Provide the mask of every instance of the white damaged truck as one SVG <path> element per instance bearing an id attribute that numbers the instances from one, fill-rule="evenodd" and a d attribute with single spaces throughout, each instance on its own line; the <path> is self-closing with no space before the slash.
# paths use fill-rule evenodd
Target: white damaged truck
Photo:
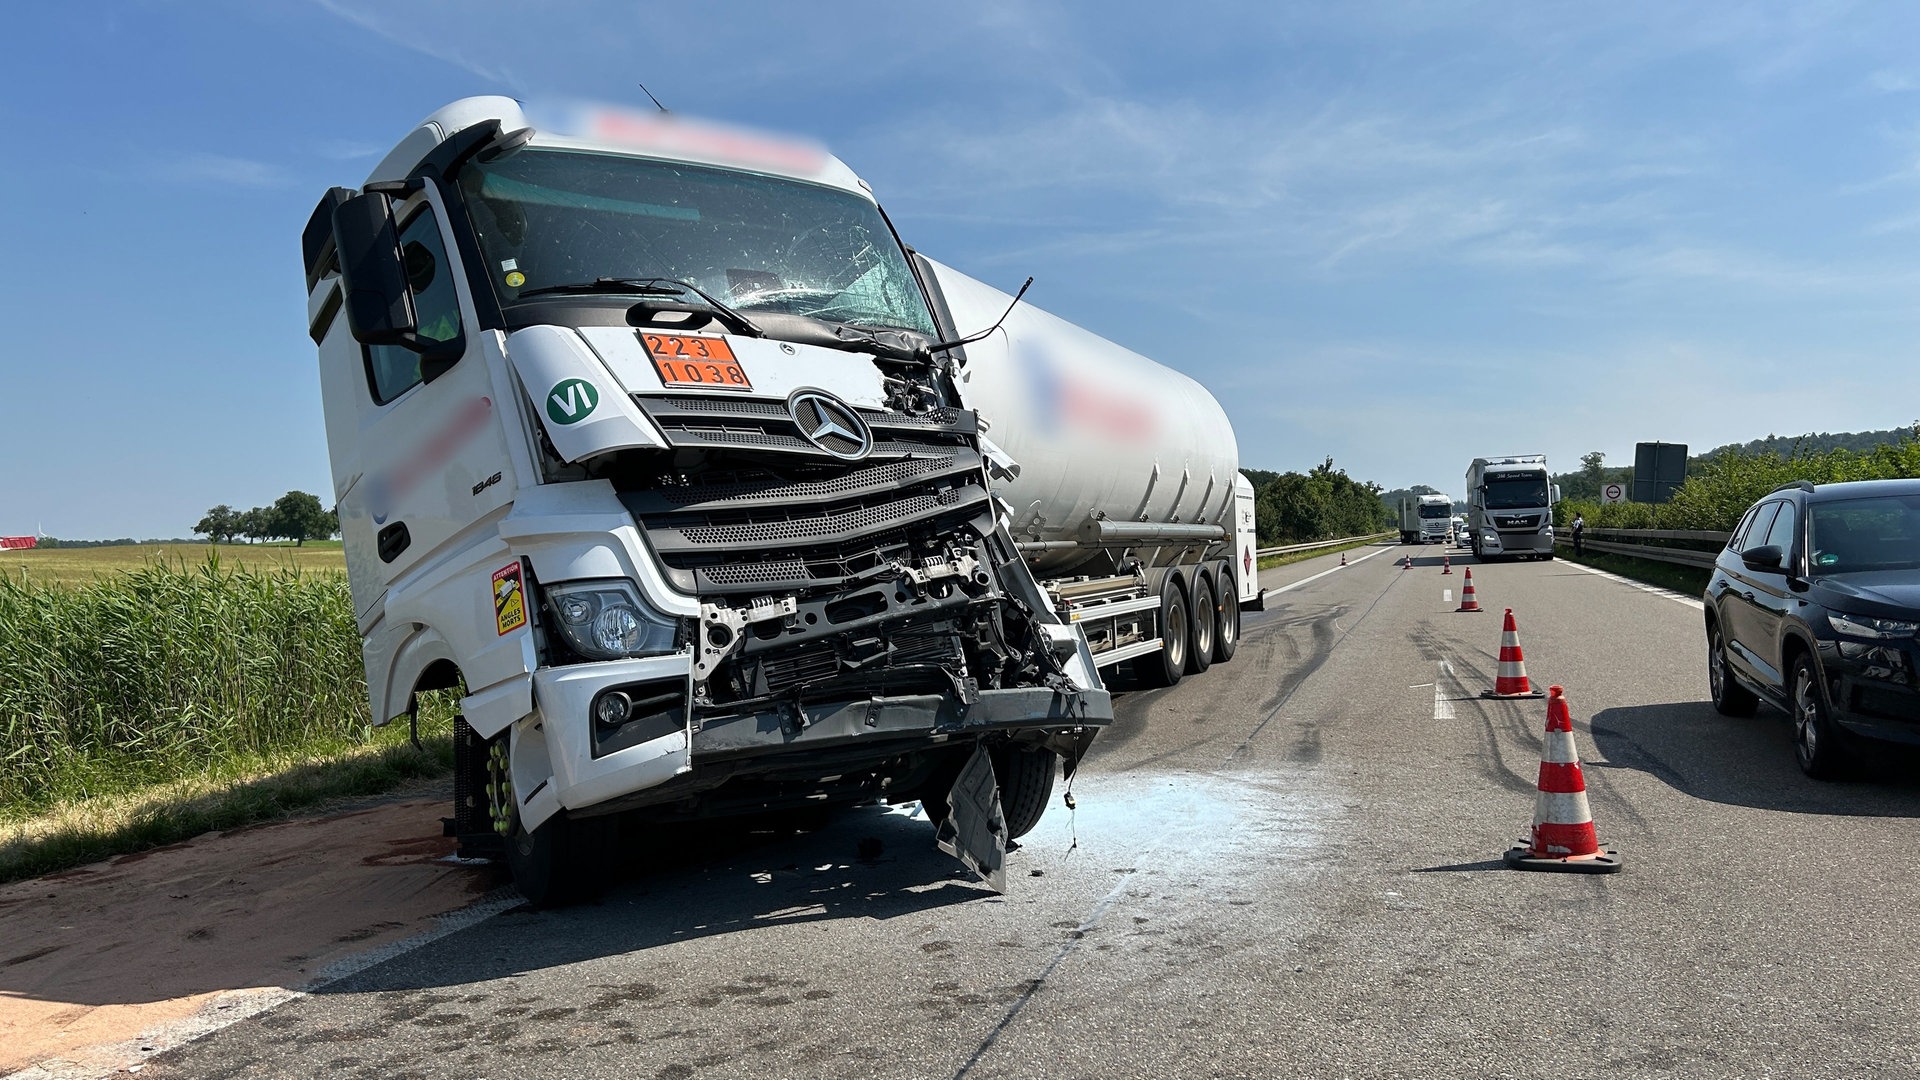
<path id="1" fill-rule="evenodd" d="M 584 108 L 531 117 L 518 102 L 489 96 L 449 104 L 405 136 L 359 189 L 328 190 L 303 233 L 310 335 L 318 347 L 326 431 L 374 719 L 408 716 L 422 690 L 459 690 L 454 809 L 447 825 L 467 853 L 503 856 L 529 899 L 554 903 L 578 892 L 606 859 L 617 820 L 658 828 L 701 816 L 791 815 L 865 802 L 921 800 L 942 846 L 1001 888 L 1007 842 L 1031 829 L 1113 712 L 1104 674 L 1126 665 L 1135 678 L 1164 685 L 1234 655 L 1242 606 L 1257 605 L 1251 486 L 1238 474 L 1236 440 L 1219 405 L 1195 382 L 928 259 L 901 243 L 864 182 L 818 147 L 656 115 Z"/>

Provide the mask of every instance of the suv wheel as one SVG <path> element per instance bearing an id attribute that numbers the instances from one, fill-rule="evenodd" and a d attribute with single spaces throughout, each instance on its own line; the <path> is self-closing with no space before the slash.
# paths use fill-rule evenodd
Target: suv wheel
<path id="1" fill-rule="evenodd" d="M 1826 780 L 1836 779 L 1845 772 L 1845 748 L 1840 744 L 1837 730 L 1828 718 L 1826 705 L 1812 656 L 1803 652 L 1796 659 L 1791 680 L 1795 749 L 1800 768 L 1810 777 Z"/>
<path id="2" fill-rule="evenodd" d="M 1749 718 L 1756 713 L 1758 698 L 1736 682 L 1727 663 L 1724 638 L 1717 625 L 1709 628 L 1707 665 L 1712 702 L 1717 711 L 1724 715 Z"/>

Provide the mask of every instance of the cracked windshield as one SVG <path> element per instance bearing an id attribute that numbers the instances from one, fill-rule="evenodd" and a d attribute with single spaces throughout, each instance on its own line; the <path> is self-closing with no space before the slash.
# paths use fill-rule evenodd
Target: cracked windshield
<path id="1" fill-rule="evenodd" d="M 828 321 L 933 333 L 931 319 L 901 249 L 875 205 L 851 193 L 743 172 L 610 155 L 529 149 L 461 172 L 460 183 L 495 287 L 506 304 L 556 285 L 591 283 L 600 278 L 685 280 L 740 310 L 803 315 Z"/>

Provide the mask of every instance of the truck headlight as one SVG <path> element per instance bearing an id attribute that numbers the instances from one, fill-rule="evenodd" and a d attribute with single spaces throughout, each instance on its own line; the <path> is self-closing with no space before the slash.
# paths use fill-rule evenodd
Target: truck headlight
<path id="1" fill-rule="evenodd" d="M 1875 640 L 1913 637 L 1920 628 L 1920 623 L 1855 615 L 1846 615 L 1828 612 L 1828 620 L 1836 632 L 1853 637 Z"/>
<path id="2" fill-rule="evenodd" d="M 631 583 L 622 581 L 588 581 L 548 585 L 545 590 L 555 628 L 573 652 L 589 660 L 613 660 L 670 653 L 674 651 L 677 622 L 656 612 L 642 600 Z"/>

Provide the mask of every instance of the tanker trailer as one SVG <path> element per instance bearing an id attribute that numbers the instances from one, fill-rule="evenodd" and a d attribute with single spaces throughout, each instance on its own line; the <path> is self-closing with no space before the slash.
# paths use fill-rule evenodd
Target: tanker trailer
<path id="1" fill-rule="evenodd" d="M 1217 400 L 1193 379 L 953 270 L 927 260 L 956 326 L 990 326 L 1005 313 L 1000 332 L 968 345 L 961 389 L 1013 466 L 996 471 L 995 493 L 1010 507 L 1010 532 L 1061 619 L 1081 628 L 1097 667 L 1108 670 L 1129 661 L 1143 681 L 1164 687 L 1234 656 L 1243 608 L 1261 605 L 1254 555 L 1254 492 L 1239 471 L 1235 433 Z"/>

